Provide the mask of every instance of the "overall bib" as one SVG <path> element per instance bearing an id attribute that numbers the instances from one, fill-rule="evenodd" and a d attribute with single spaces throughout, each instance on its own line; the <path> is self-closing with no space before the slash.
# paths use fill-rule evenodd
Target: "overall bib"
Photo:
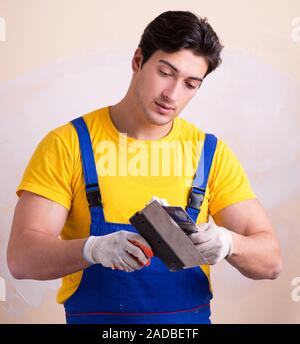
<path id="1" fill-rule="evenodd" d="M 67 323 L 130 324 L 142 323 L 147 324 L 183 324 L 187 323 L 191 324 L 210 323 L 210 301 L 212 294 L 210 290 L 208 278 L 200 267 L 185 269 L 175 272 L 170 272 L 158 257 L 151 258 L 151 265 L 130 273 L 104 267 L 100 264 L 93 265 L 84 270 L 79 287 L 69 299 L 64 303 Z M 95 236 L 101 236 L 122 230 L 138 233 L 136 229 L 130 224 L 107 222 L 104 216 L 98 179 L 90 135 L 83 118 L 79 117 L 71 122 L 77 130 L 80 146 L 86 193 L 89 204 L 91 218 L 90 235 Z M 198 165 L 186 210 L 195 222 L 203 201 L 210 169 L 216 146 L 217 140 L 214 135 L 206 134 L 204 146 Z"/>

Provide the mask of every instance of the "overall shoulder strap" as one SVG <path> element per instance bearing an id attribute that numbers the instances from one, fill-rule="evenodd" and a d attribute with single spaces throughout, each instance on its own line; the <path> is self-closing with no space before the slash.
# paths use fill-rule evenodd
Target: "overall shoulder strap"
<path id="1" fill-rule="evenodd" d="M 98 208 L 97 214 L 99 210 L 104 220 L 103 211 L 103 207 L 102 207 L 100 190 L 98 182 L 98 178 L 92 145 L 89 132 L 84 120 L 82 116 L 71 121 L 76 130 L 78 135 L 80 148 L 83 171 L 84 176 L 86 196 L 88 201 L 92 219 L 92 223 L 93 221 L 94 213 L 97 213 L 92 209 Z"/>
<path id="2" fill-rule="evenodd" d="M 198 164 L 196 173 L 194 179 L 189 198 L 188 203 L 186 210 L 195 223 L 198 216 L 204 199 L 210 171 L 216 147 L 217 143 L 217 138 L 212 134 L 206 134 L 204 143 L 201 155 Z"/>

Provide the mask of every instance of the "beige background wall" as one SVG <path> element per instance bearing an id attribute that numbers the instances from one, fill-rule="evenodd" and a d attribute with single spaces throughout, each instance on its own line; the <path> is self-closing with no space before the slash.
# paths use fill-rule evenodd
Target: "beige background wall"
<path id="1" fill-rule="evenodd" d="M 181 115 L 206 131 L 213 132 L 227 142 L 239 157 L 247 172 L 256 193 L 267 209 L 280 239 L 284 257 L 284 271 L 277 281 L 253 281 L 245 278 L 225 262 L 213 267 L 212 274 L 215 296 L 212 305 L 214 314 L 212 320 L 217 323 L 300 323 L 300 288 L 296 286 L 300 272 L 300 236 L 298 218 L 300 207 L 300 65 L 300 0 L 204 1 L 154 1 L 50 0 L 0 0 L 0 150 L 1 172 L 0 215 L 0 323 L 19 323 L 64 322 L 63 308 L 55 304 L 55 293 L 60 281 L 41 282 L 13 280 L 8 271 L 6 261 L 6 248 L 15 204 L 17 200 L 14 192 L 29 159 L 38 142 L 49 130 L 93 109 L 116 102 L 124 95 L 131 75 L 130 61 L 146 23 L 165 10 L 190 10 L 202 16 L 206 16 L 221 38 L 225 47 L 222 67 L 207 79 L 200 92 Z"/>

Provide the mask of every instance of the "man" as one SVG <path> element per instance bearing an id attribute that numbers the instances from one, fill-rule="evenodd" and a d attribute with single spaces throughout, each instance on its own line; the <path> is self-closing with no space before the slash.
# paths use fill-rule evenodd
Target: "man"
<path id="1" fill-rule="evenodd" d="M 133 75 L 127 94 L 119 103 L 90 113 L 50 132 L 39 145 L 26 170 L 17 192 L 20 198 L 16 208 L 8 250 L 8 264 L 14 278 L 46 280 L 63 277 L 63 282 L 58 294 L 58 302 L 65 304 L 67 323 L 209 323 L 211 293 L 208 267 L 224 259 L 246 276 L 253 279 L 275 279 L 281 271 L 281 257 L 278 242 L 266 213 L 252 191 L 244 171 L 237 159 L 225 143 L 202 131 L 178 116 L 196 93 L 206 76 L 219 66 L 222 47 L 216 34 L 206 20 L 197 17 L 190 12 L 168 11 L 155 18 L 146 28 L 132 60 Z M 205 260 L 201 266 L 171 273 L 153 253 L 148 242 L 142 238 L 128 220 L 135 212 L 143 208 L 153 195 L 167 200 L 169 204 L 184 207 L 199 226 L 199 231 L 189 236 Z M 208 222 L 209 213 L 213 217 L 215 224 Z M 165 155 L 164 147 L 172 147 Z"/>

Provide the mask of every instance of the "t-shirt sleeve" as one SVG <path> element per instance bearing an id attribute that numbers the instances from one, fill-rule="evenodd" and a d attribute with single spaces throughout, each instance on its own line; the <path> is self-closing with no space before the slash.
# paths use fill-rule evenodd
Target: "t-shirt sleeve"
<path id="1" fill-rule="evenodd" d="M 256 196 L 251 187 L 247 176 L 238 159 L 232 151 L 223 141 L 219 140 L 217 146 L 214 158 L 212 165 L 208 183 L 209 187 L 209 212 L 212 216 L 224 208 L 235 203 L 255 198 Z"/>
<path id="2" fill-rule="evenodd" d="M 29 162 L 26 168 L 21 181 L 16 191 L 17 196 L 20 196 L 23 190 L 29 191 L 44 197 L 58 203 L 59 204 L 70 210 L 72 201 L 72 163 L 70 154 L 62 138 L 52 131 L 50 131 L 39 144 Z"/>

